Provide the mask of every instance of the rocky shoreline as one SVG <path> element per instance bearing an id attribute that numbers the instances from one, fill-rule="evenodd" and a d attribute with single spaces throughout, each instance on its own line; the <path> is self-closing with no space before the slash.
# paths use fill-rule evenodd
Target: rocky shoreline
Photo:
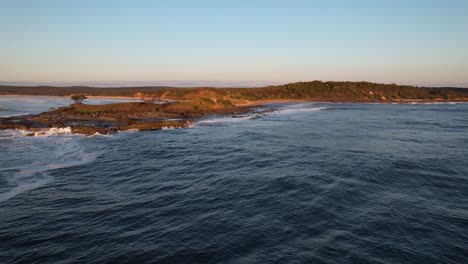
<path id="1" fill-rule="evenodd" d="M 0 130 L 22 130 L 26 136 L 32 136 L 46 132 L 51 129 L 66 129 L 75 134 L 93 135 L 97 133 L 102 134 L 113 134 L 120 131 L 135 130 L 143 131 L 150 130 L 158 130 L 170 128 L 186 128 L 195 123 L 197 118 L 209 115 L 231 115 L 235 117 L 252 111 L 256 108 L 266 104 L 294 102 L 310 102 L 310 100 L 263 100 L 232 104 L 234 103 L 224 104 L 211 100 L 202 100 L 172 101 L 161 101 L 157 103 L 141 102 L 131 102 L 100 105 L 75 104 L 34 115 L 25 115 L 0 118 Z M 377 101 L 366 100 L 349 102 L 340 100 L 327 102 L 340 103 L 368 103 L 391 104 L 434 103 L 467 102 L 466 100 L 442 100 L 413 99 L 409 100 L 395 100 Z"/>
<path id="2" fill-rule="evenodd" d="M 27 131 L 24 135 L 32 136 L 38 133 L 43 133 L 52 128 L 70 128 L 70 133 L 89 135 L 98 134 L 113 134 L 119 131 L 134 130 L 144 131 L 149 130 L 159 130 L 169 128 L 183 128 L 188 127 L 194 123 L 196 119 L 207 115 L 220 114 L 241 114 L 249 111 L 251 107 L 238 107 L 232 106 L 228 107 L 214 106 L 206 107 L 199 105 L 195 105 L 191 102 L 177 102 L 158 104 L 139 102 L 131 102 L 127 103 L 122 103 L 103 105 L 96 105 L 76 104 L 56 109 L 36 115 L 25 115 L 0 118 L 0 130 L 14 129 Z"/>

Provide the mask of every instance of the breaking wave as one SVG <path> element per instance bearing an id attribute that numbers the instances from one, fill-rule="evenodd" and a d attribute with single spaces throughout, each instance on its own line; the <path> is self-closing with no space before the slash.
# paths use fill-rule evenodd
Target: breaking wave
<path id="1" fill-rule="evenodd" d="M 52 136 L 65 135 L 72 135 L 72 132 L 70 127 L 61 128 L 53 127 L 43 131 L 33 132 L 26 130 L 18 130 L 23 136 L 27 136 L 44 137 Z"/>
<path id="2" fill-rule="evenodd" d="M 323 110 L 332 109 L 328 107 L 310 107 L 310 105 L 302 104 L 298 105 L 291 105 L 284 108 L 277 108 L 277 106 L 273 106 L 271 109 L 263 109 L 253 113 L 240 115 L 228 116 L 217 116 L 201 119 L 195 123 L 198 126 L 218 126 L 239 123 L 245 121 L 251 120 L 255 120 L 264 117 L 278 115 L 284 115 L 303 113 L 312 112 Z"/>
<path id="3" fill-rule="evenodd" d="M 403 105 L 331 104 L 318 102 L 307 104 L 277 104 L 260 107 L 256 113 L 231 117 L 213 116 L 197 120 L 208 125 L 187 129 L 147 132 L 124 132 L 111 135 L 77 136 L 64 133 L 51 136 L 25 136 L 18 130 L 7 132 L 16 136 L 0 138 L 0 246 L 1 263 L 34 262 L 84 263 L 145 262 L 178 263 L 186 260 L 203 263 L 330 263 L 339 264 L 352 262 L 379 263 L 425 262 L 430 263 L 462 263 L 468 256 L 466 249 L 468 189 L 468 136 L 468 105 Z"/>
<path id="4" fill-rule="evenodd" d="M 198 121 L 197 121 L 195 126 L 215 126 L 224 125 L 243 122 L 244 121 L 252 119 L 255 116 L 251 114 L 247 115 L 231 116 L 216 116 L 202 119 Z"/>
<path id="5" fill-rule="evenodd" d="M 460 102 L 412 102 L 408 104 L 415 105 L 448 105 L 446 104 L 451 105 L 455 105 Z M 461 103 L 463 103 L 462 101 Z"/>
<path id="6" fill-rule="evenodd" d="M 281 109 L 274 112 L 276 114 L 293 114 L 300 113 L 313 112 L 329 109 L 326 107 L 315 107 L 299 108 L 293 107 L 295 108 L 291 108 Z"/>

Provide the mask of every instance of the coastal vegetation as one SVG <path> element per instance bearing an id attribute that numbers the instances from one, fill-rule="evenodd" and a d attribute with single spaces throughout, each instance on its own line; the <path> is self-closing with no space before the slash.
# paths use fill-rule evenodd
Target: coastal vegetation
<path id="1" fill-rule="evenodd" d="M 40 86 L 35 87 L 13 86 L 0 86 L 0 95 L 45 95 L 68 96 L 75 94 L 81 94 L 87 96 L 127 96 L 140 98 L 145 101 L 156 101 L 156 99 L 191 100 L 197 100 L 196 104 L 201 105 L 219 104 L 227 106 L 233 104 L 252 101 L 275 100 L 299 100 L 359 102 L 366 101 L 388 101 L 411 100 L 468 100 L 468 89 L 458 88 L 425 88 L 413 86 L 390 84 L 382 84 L 367 82 L 332 82 L 312 81 L 310 82 L 301 82 L 255 88 L 218 88 L 212 87 L 180 88 L 160 86 L 144 87 L 97 88 L 93 87 L 62 87 Z"/>
<path id="2" fill-rule="evenodd" d="M 69 98 L 74 101 L 75 104 L 82 104 L 82 102 L 86 99 L 88 98 L 84 95 L 80 94 L 75 94 L 77 95 L 73 95 Z"/>
<path id="3" fill-rule="evenodd" d="M 0 130 L 9 129 L 22 129 L 30 131 L 41 131 L 53 127 L 62 128 L 69 127 L 73 133 L 92 134 L 96 133 L 107 134 L 129 129 L 148 130 L 156 130 L 171 127 L 187 127 L 197 118 L 214 114 L 237 114 L 250 111 L 252 106 L 270 102 L 283 101 L 318 101 L 341 102 L 378 102 L 382 103 L 393 102 L 404 103 L 418 101 L 468 101 L 468 90 L 449 88 L 423 88 L 411 86 L 401 86 L 393 84 L 378 84 L 366 82 L 329 82 L 313 81 L 258 88 L 216 88 L 210 87 L 188 88 L 156 87 L 110 88 L 70 87 L 20 87 L 6 86 L 0 87 L 0 95 L 10 94 L 21 95 L 70 95 L 75 104 L 36 115 L 29 115 L 0 118 Z M 129 96 L 135 98 L 139 98 L 142 102 L 133 102 L 102 105 L 87 105 L 82 102 L 90 96 Z"/>
<path id="4" fill-rule="evenodd" d="M 142 130 L 158 130 L 168 128 L 179 128 L 186 127 L 193 123 L 193 119 L 207 115 L 216 114 L 237 114 L 249 111 L 250 107 L 238 107 L 222 105 L 208 99 L 198 99 L 191 101 L 181 101 L 163 102 L 158 104 L 151 102 L 132 102 L 101 105 L 73 104 L 67 107 L 62 107 L 43 113 L 35 115 L 28 115 L 0 118 L 0 130 L 13 129 L 18 129 L 29 131 L 29 135 L 33 135 L 36 133 L 42 133 L 46 130 L 52 128 L 70 128 L 71 132 L 76 133 L 90 135 L 97 133 L 104 134 L 111 134 L 119 131 L 123 131 L 133 129 Z"/>

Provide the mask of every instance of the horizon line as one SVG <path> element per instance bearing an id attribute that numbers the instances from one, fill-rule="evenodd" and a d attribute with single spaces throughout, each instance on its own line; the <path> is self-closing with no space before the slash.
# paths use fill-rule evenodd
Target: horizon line
<path id="1" fill-rule="evenodd" d="M 144 81 L 111 80 L 109 81 L 80 81 L 62 82 L 58 81 L 54 82 L 30 81 L 0 81 L 0 86 L 18 86 L 39 87 L 43 86 L 56 87 L 84 87 L 107 88 L 117 88 L 146 87 L 160 87 L 183 88 L 211 87 L 214 88 L 256 88 L 269 86 L 282 85 L 291 83 L 308 82 L 316 81 L 325 82 L 364 82 L 380 84 L 394 84 L 400 86 L 411 86 L 425 88 L 468 88 L 466 85 L 419 85 L 391 82 L 393 83 L 370 81 L 365 80 L 357 81 L 353 80 L 349 81 L 339 80 L 335 81 L 325 80 L 308 80 L 286 81 L 274 81 L 252 80 L 179 80 L 166 80 Z"/>
<path id="2" fill-rule="evenodd" d="M 100 87 L 145 87 L 158 86 L 181 87 L 221 87 L 225 88 L 232 87 L 260 87 L 272 85 L 278 85 L 288 83 L 287 81 L 270 81 L 256 80 L 258 81 L 250 80 L 173 80 L 162 80 L 140 81 L 118 80 L 97 81 L 93 80 L 89 81 L 0 81 L 0 85 L 23 86 L 45 86 L 70 87 L 77 86 Z"/>

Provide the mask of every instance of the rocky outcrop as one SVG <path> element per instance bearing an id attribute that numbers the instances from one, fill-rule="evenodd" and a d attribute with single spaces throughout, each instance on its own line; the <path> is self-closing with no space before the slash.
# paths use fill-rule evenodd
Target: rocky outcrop
<path id="1" fill-rule="evenodd" d="M 187 102 L 183 103 L 177 102 L 166 104 L 132 103 L 124 103 L 104 105 L 93 105 L 77 104 L 43 113 L 35 115 L 29 115 L 0 118 L 0 130 L 15 129 L 26 130 L 35 133 L 47 130 L 51 128 L 70 128 L 72 133 L 76 133 L 90 135 L 97 133 L 104 134 L 111 134 L 121 131 L 136 129 L 141 131 L 150 130 L 158 130 L 168 128 L 182 128 L 187 127 L 194 123 L 194 118 L 200 117 L 211 114 L 241 113 L 248 111 L 248 108 L 224 107 L 226 108 L 215 107 L 209 108 Z"/>

